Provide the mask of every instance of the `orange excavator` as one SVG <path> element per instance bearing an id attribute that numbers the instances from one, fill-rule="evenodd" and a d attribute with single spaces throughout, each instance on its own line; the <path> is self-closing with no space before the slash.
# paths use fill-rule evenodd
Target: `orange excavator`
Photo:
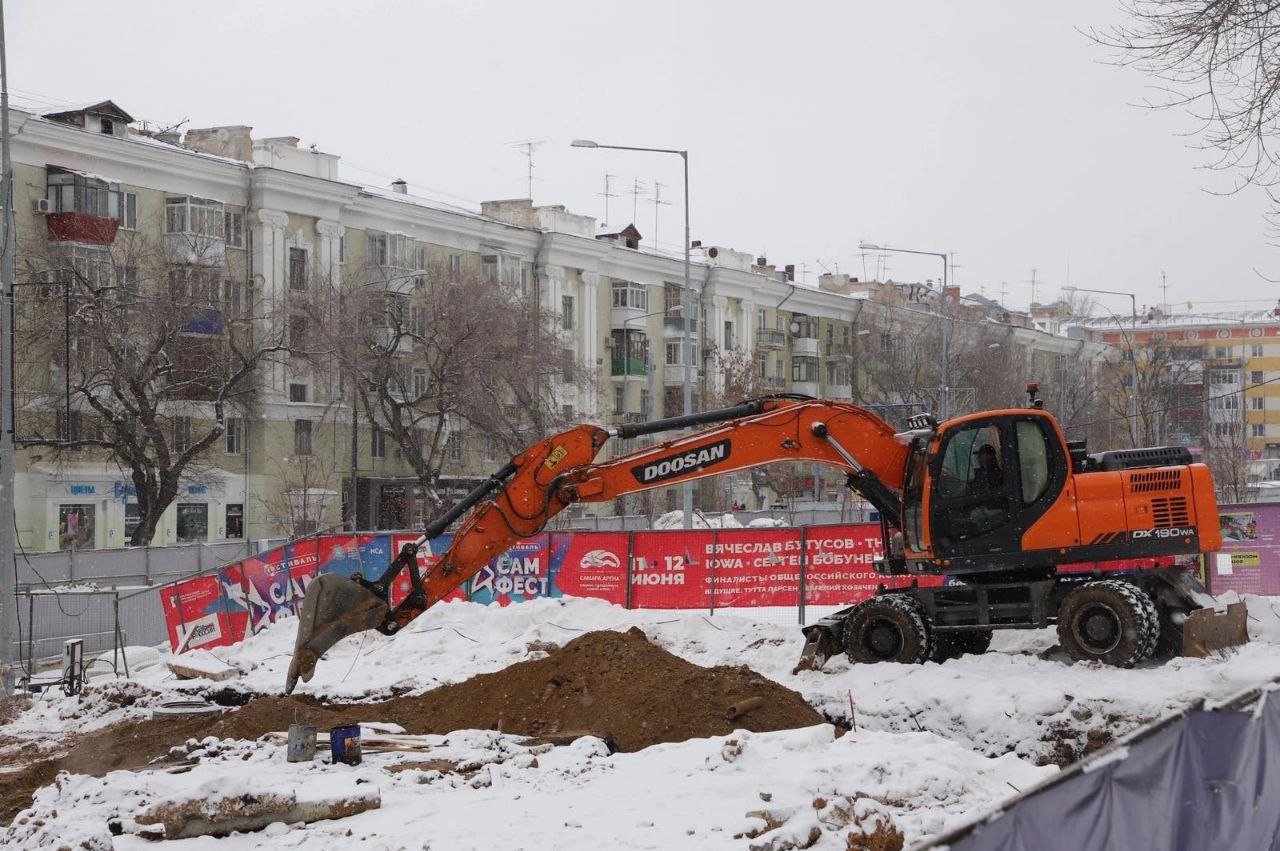
<path id="1" fill-rule="evenodd" d="M 312 676 L 318 659 L 341 638 L 372 628 L 392 636 L 518 541 L 542 531 L 550 519 L 567 507 L 781 461 L 815 462 L 844 470 L 848 484 L 880 513 L 886 553 L 875 566 L 895 587 L 880 586 L 875 596 L 803 628 L 807 640 L 800 666 L 816 667 L 842 649 L 855 662 L 922 662 L 986 650 L 994 629 L 1039 628 L 1056 623 L 1061 646 L 1072 658 L 1128 667 L 1161 651 L 1199 655 L 1247 641 L 1244 605 L 1217 606 L 1185 565 L 1221 543 L 1211 471 L 1181 446 L 1088 453 L 1082 441 L 1068 441 L 1030 384 L 1028 408 L 982 412 L 939 423 L 926 413 L 911 417 L 901 433 L 866 408 L 842 402 L 783 395 L 766 397 L 718 410 L 612 428 L 582 424 L 528 447 L 427 527 L 419 541 L 406 545 L 378 579 L 322 574 L 307 589 L 285 692 Z M 610 437 L 626 439 L 693 427 L 701 430 L 599 463 L 594 460 Z M 417 552 L 470 511 L 449 546 L 424 577 L 418 566 Z M 402 570 L 409 572 L 410 594 L 393 608 L 389 591 Z M 911 581 L 920 576 L 946 577 L 942 584 Z M 1118 560 L 1127 560 L 1124 572 L 1107 569 Z"/>

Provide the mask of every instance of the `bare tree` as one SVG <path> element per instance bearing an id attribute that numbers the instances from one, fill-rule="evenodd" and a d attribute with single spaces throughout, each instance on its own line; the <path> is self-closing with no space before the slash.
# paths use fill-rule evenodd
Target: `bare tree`
<path id="1" fill-rule="evenodd" d="M 140 520 L 129 542 L 138 546 L 151 541 L 163 513 L 177 497 L 181 480 L 202 470 L 201 456 L 223 436 L 228 412 L 253 406 L 261 366 L 285 350 L 283 338 L 252 326 L 255 309 L 240 282 L 230 280 L 213 241 L 192 236 L 178 258 L 171 244 L 159 244 L 138 233 L 117 239 L 113 248 L 92 249 L 36 239 L 22 252 L 24 268 L 16 308 L 17 369 L 22 393 L 18 438 L 23 444 L 50 447 L 62 461 L 81 450 L 100 450 L 124 472 L 135 490 Z"/>
<path id="2" fill-rule="evenodd" d="M 1280 3 L 1273 0 L 1128 0 L 1126 7 L 1131 19 L 1127 24 L 1092 34 L 1097 41 L 1120 51 L 1121 62 L 1135 66 L 1161 80 L 1162 99 L 1149 105 L 1159 108 L 1183 107 L 1202 123 L 1201 133 L 1206 147 L 1218 151 L 1213 167 L 1235 170 L 1241 177 L 1237 188 L 1250 183 L 1265 186 L 1274 203 L 1278 200 L 1274 189 L 1280 177 L 1280 160 L 1271 143 L 1280 127 Z"/>
<path id="3" fill-rule="evenodd" d="M 1224 502 L 1242 502 L 1248 498 L 1249 470 L 1249 456 L 1246 439 L 1246 428 L 1237 411 L 1231 411 L 1232 416 L 1226 421 L 1211 423 L 1205 434 L 1204 443 L 1205 451 L 1203 459 L 1210 467 L 1219 498 Z"/>
<path id="4" fill-rule="evenodd" d="M 390 278 L 377 267 L 369 267 L 362 280 L 347 286 L 328 332 L 345 375 L 355 377 L 355 394 L 364 417 L 400 449 L 434 507 L 443 503 L 436 487 L 450 438 L 459 440 L 464 429 L 475 430 L 485 442 L 485 455 L 505 459 L 575 418 L 570 400 L 584 382 L 583 374 L 550 318 L 537 311 L 530 297 L 474 272 L 434 268 L 414 277 Z"/>
<path id="5" fill-rule="evenodd" d="M 331 506 L 339 497 L 331 488 L 336 476 L 336 466 L 332 457 L 312 453 L 283 457 L 272 461 L 273 472 L 280 485 L 278 490 L 261 500 L 267 514 L 280 532 L 292 537 L 310 534 L 320 529 Z"/>

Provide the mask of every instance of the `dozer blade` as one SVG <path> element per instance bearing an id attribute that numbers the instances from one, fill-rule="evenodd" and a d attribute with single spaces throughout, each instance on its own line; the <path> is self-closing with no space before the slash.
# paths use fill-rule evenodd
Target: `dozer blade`
<path id="1" fill-rule="evenodd" d="M 286 681 L 285 694 L 292 692 L 299 678 L 308 682 L 312 677 L 318 660 L 325 652 L 344 637 L 381 626 L 390 611 L 388 605 L 374 594 L 353 580 L 334 574 L 325 574 L 316 578 L 308 587 L 300 614 L 295 648 Z"/>
<path id="2" fill-rule="evenodd" d="M 1246 603 L 1241 602 L 1228 604 L 1225 612 L 1219 612 L 1210 606 L 1189 612 L 1183 625 L 1183 655 L 1200 658 L 1205 658 L 1227 648 L 1242 645 L 1248 642 Z"/>

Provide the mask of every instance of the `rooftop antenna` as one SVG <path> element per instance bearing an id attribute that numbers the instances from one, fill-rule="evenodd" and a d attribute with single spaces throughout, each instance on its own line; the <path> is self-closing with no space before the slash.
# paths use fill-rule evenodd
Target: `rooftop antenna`
<path id="1" fill-rule="evenodd" d="M 532 200 L 533 196 L 532 189 L 534 166 L 534 152 L 546 142 L 545 137 L 521 140 L 507 143 L 511 147 L 519 149 L 527 159 L 527 185 L 528 197 Z"/>
<path id="2" fill-rule="evenodd" d="M 663 200 L 661 195 L 664 184 L 656 180 L 654 182 L 654 193 L 650 202 L 654 205 L 654 222 L 653 240 L 655 247 L 659 244 L 657 239 L 660 207 L 673 204 L 669 201 Z"/>
<path id="3" fill-rule="evenodd" d="M 638 219 L 638 199 L 641 194 L 646 188 L 646 184 L 637 178 L 633 180 L 633 186 L 631 192 L 633 196 L 633 209 L 632 224 Z"/>
<path id="4" fill-rule="evenodd" d="M 1168 298 L 1168 287 L 1166 274 L 1162 269 L 1161 276 L 1162 302 L 1162 307 L 1166 314 L 1170 310 Z"/>
<path id="5" fill-rule="evenodd" d="M 949 283 L 952 286 L 957 286 L 956 268 L 962 268 L 961 264 L 956 264 L 955 260 L 956 252 L 949 252 L 949 270 L 950 268 Z"/>
<path id="6" fill-rule="evenodd" d="M 596 195 L 604 197 L 604 216 L 600 225 L 608 225 L 609 219 L 609 199 L 615 197 L 619 197 L 619 194 L 612 191 L 612 180 L 618 176 L 610 173 L 604 173 L 604 191 Z"/>
<path id="7" fill-rule="evenodd" d="M 1002 281 L 1000 289 L 1000 298 L 999 303 L 1002 308 L 1004 308 L 1008 290 L 1007 282 Z"/>
<path id="8" fill-rule="evenodd" d="M 1031 290 L 1031 304 L 1036 304 L 1037 270 L 1034 266 L 1031 270 L 1030 286 Z"/>

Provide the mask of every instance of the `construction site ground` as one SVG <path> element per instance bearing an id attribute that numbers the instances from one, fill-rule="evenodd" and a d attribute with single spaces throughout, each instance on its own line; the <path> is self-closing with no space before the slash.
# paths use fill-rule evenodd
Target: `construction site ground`
<path id="1" fill-rule="evenodd" d="M 1249 597 L 1251 644 L 1216 659 L 1171 659 L 1127 671 L 1071 662 L 1057 650 L 1052 630 L 999 633 L 990 653 L 922 666 L 852 665 L 840 656 L 818 671 L 791 672 L 803 644 L 799 631 L 771 613 L 629 611 L 594 600 L 539 600 L 503 608 L 455 602 L 434 609 L 393 640 L 373 633 L 346 638 L 321 661 L 314 679 L 288 698 L 281 694 L 295 623 L 284 619 L 235 648 L 220 648 L 205 660 L 237 669 L 230 680 L 177 679 L 151 648 L 130 649 L 131 677 L 95 676 L 79 696 L 48 694 L 31 704 L 0 703 L 0 843 L 19 847 L 148 848 L 166 813 L 216 812 L 218 805 L 263 812 L 264 829 L 175 841 L 197 847 L 516 848 L 891 848 L 918 842 L 976 816 L 1148 720 L 1203 698 L 1219 698 L 1280 675 L 1280 600 Z M 314 762 L 288 763 L 282 736 L 291 723 L 314 724 L 322 735 L 339 724 L 364 724 L 368 752 L 359 766 L 332 765 L 323 743 Z M 214 715 L 186 718 L 155 714 L 164 702 L 201 697 L 224 708 Z M 356 814 L 313 822 L 295 814 L 337 802 Z"/>

